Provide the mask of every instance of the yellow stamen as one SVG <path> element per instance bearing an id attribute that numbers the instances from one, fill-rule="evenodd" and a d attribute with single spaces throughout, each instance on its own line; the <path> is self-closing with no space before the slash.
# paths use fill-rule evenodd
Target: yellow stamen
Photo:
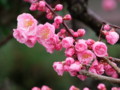
<path id="1" fill-rule="evenodd" d="M 32 20 L 24 20 L 24 26 L 27 27 L 32 26 L 33 22 Z"/>

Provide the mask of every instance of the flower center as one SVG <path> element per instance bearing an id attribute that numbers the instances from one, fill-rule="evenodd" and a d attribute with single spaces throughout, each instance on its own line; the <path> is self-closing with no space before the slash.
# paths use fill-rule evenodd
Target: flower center
<path id="1" fill-rule="evenodd" d="M 40 37 L 43 39 L 47 39 L 50 33 L 50 30 L 47 28 L 43 29 L 40 33 Z"/>
<path id="2" fill-rule="evenodd" d="M 24 26 L 27 27 L 32 26 L 33 22 L 32 20 L 24 20 Z"/>
<path id="3" fill-rule="evenodd" d="M 89 54 L 83 54 L 83 56 L 81 57 L 85 58 L 83 59 L 88 58 L 92 56 Z"/>

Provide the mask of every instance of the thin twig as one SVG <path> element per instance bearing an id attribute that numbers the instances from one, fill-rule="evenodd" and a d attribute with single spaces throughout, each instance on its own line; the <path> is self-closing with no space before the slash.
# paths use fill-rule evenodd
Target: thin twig
<path id="1" fill-rule="evenodd" d="M 5 38 L 5 39 L 0 42 L 0 47 L 7 43 L 7 42 L 13 38 L 12 34 L 11 34 L 9 35 Z"/>
<path id="2" fill-rule="evenodd" d="M 59 16 L 48 3 L 46 1 L 46 6 L 55 16 Z M 70 30 L 66 23 L 63 21 L 62 24 L 70 35 L 74 37 L 72 32 Z"/>
<path id="3" fill-rule="evenodd" d="M 95 60 L 94 58 L 87 66 L 86 69 L 88 71 L 92 64 Z"/>
<path id="4" fill-rule="evenodd" d="M 120 29 L 120 26 L 115 25 L 111 24 L 109 24 L 110 26 L 116 28 L 116 29 Z M 108 24 L 105 22 L 103 22 L 103 24 Z"/>
<path id="5" fill-rule="evenodd" d="M 104 81 L 107 81 L 113 83 L 120 83 L 120 79 L 118 79 L 114 78 L 101 75 L 100 75 L 86 71 L 87 70 L 81 70 L 79 73 L 86 76 L 96 79 Z"/>
<path id="6" fill-rule="evenodd" d="M 98 41 L 101 41 L 102 37 L 102 34 L 103 26 L 102 24 L 100 31 L 99 38 L 98 36 Z"/>

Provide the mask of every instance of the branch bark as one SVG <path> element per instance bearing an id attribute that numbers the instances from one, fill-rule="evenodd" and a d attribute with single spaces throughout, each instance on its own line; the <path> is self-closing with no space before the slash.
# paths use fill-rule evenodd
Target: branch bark
<path id="1" fill-rule="evenodd" d="M 100 28 L 102 27 L 103 22 L 109 23 L 108 22 L 104 20 L 97 15 L 91 10 L 87 8 L 87 6 L 86 1 L 88 4 L 88 1 L 86 0 L 65 0 L 68 6 L 68 9 L 73 18 L 79 20 L 81 22 L 82 22 L 93 30 L 97 35 L 98 36 L 100 32 Z M 120 35 L 120 30 L 116 30 L 119 35 Z"/>
<path id="2" fill-rule="evenodd" d="M 104 81 L 107 81 L 113 83 L 120 83 L 120 79 L 118 79 L 110 77 L 105 76 L 92 73 L 85 70 L 83 70 L 79 72 L 81 74 L 92 78 Z"/>
<path id="3" fill-rule="evenodd" d="M 11 33 L 10 35 L 8 35 L 5 39 L 0 42 L 0 47 L 1 47 L 14 37 L 12 35 Z"/>

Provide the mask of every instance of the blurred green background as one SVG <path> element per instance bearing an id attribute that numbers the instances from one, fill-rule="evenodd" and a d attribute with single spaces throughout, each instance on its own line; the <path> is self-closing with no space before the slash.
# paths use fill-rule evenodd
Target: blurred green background
<path id="1" fill-rule="evenodd" d="M 53 70 L 52 65 L 54 61 L 63 61 L 65 58 L 64 54 L 64 50 L 57 52 L 53 54 L 48 54 L 42 46 L 38 44 L 36 44 L 34 48 L 29 48 L 26 46 L 17 42 L 14 38 L 10 40 L 5 44 L 1 46 L 0 47 L 0 90 L 29 90 L 33 87 L 36 86 L 40 87 L 43 85 L 47 85 L 55 90 L 68 90 L 71 85 L 74 85 L 80 88 L 87 86 L 94 89 L 91 90 L 96 90 L 95 84 L 96 85 L 100 82 L 89 78 L 83 82 L 77 78 L 76 77 L 72 77 L 67 73 L 65 73 L 63 77 L 58 76 L 56 72 Z M 29 4 L 24 2 L 21 0 L 0 0 L 0 42 L 1 42 L 11 33 L 12 33 L 13 28 L 16 28 L 16 23 L 17 25 L 16 19 L 18 15 L 24 12 L 29 12 L 29 5 Z M 117 17 L 120 15 L 119 7 L 115 10 L 111 12 L 106 12 L 101 9 L 101 0 L 90 0 L 89 7 L 92 9 L 99 15 L 106 20 L 110 22 L 115 24 L 120 25 L 120 18 Z M 119 52 L 120 48 L 119 44 L 113 46 L 109 45 L 109 51 L 110 55 L 116 57 L 120 58 L 120 54 Z M 97 40 L 97 38 L 94 32 L 89 28 L 85 26 L 86 30 L 87 30 L 87 34 L 84 38 L 86 39 L 91 37 L 92 38 L 96 40 Z M 109 87 L 109 85 L 113 85 L 115 84 L 106 83 Z M 37 13 L 35 12 L 30 12 L 31 13 L 35 15 Z M 60 13 L 64 13 L 68 10 L 63 10 L 65 11 Z"/>

